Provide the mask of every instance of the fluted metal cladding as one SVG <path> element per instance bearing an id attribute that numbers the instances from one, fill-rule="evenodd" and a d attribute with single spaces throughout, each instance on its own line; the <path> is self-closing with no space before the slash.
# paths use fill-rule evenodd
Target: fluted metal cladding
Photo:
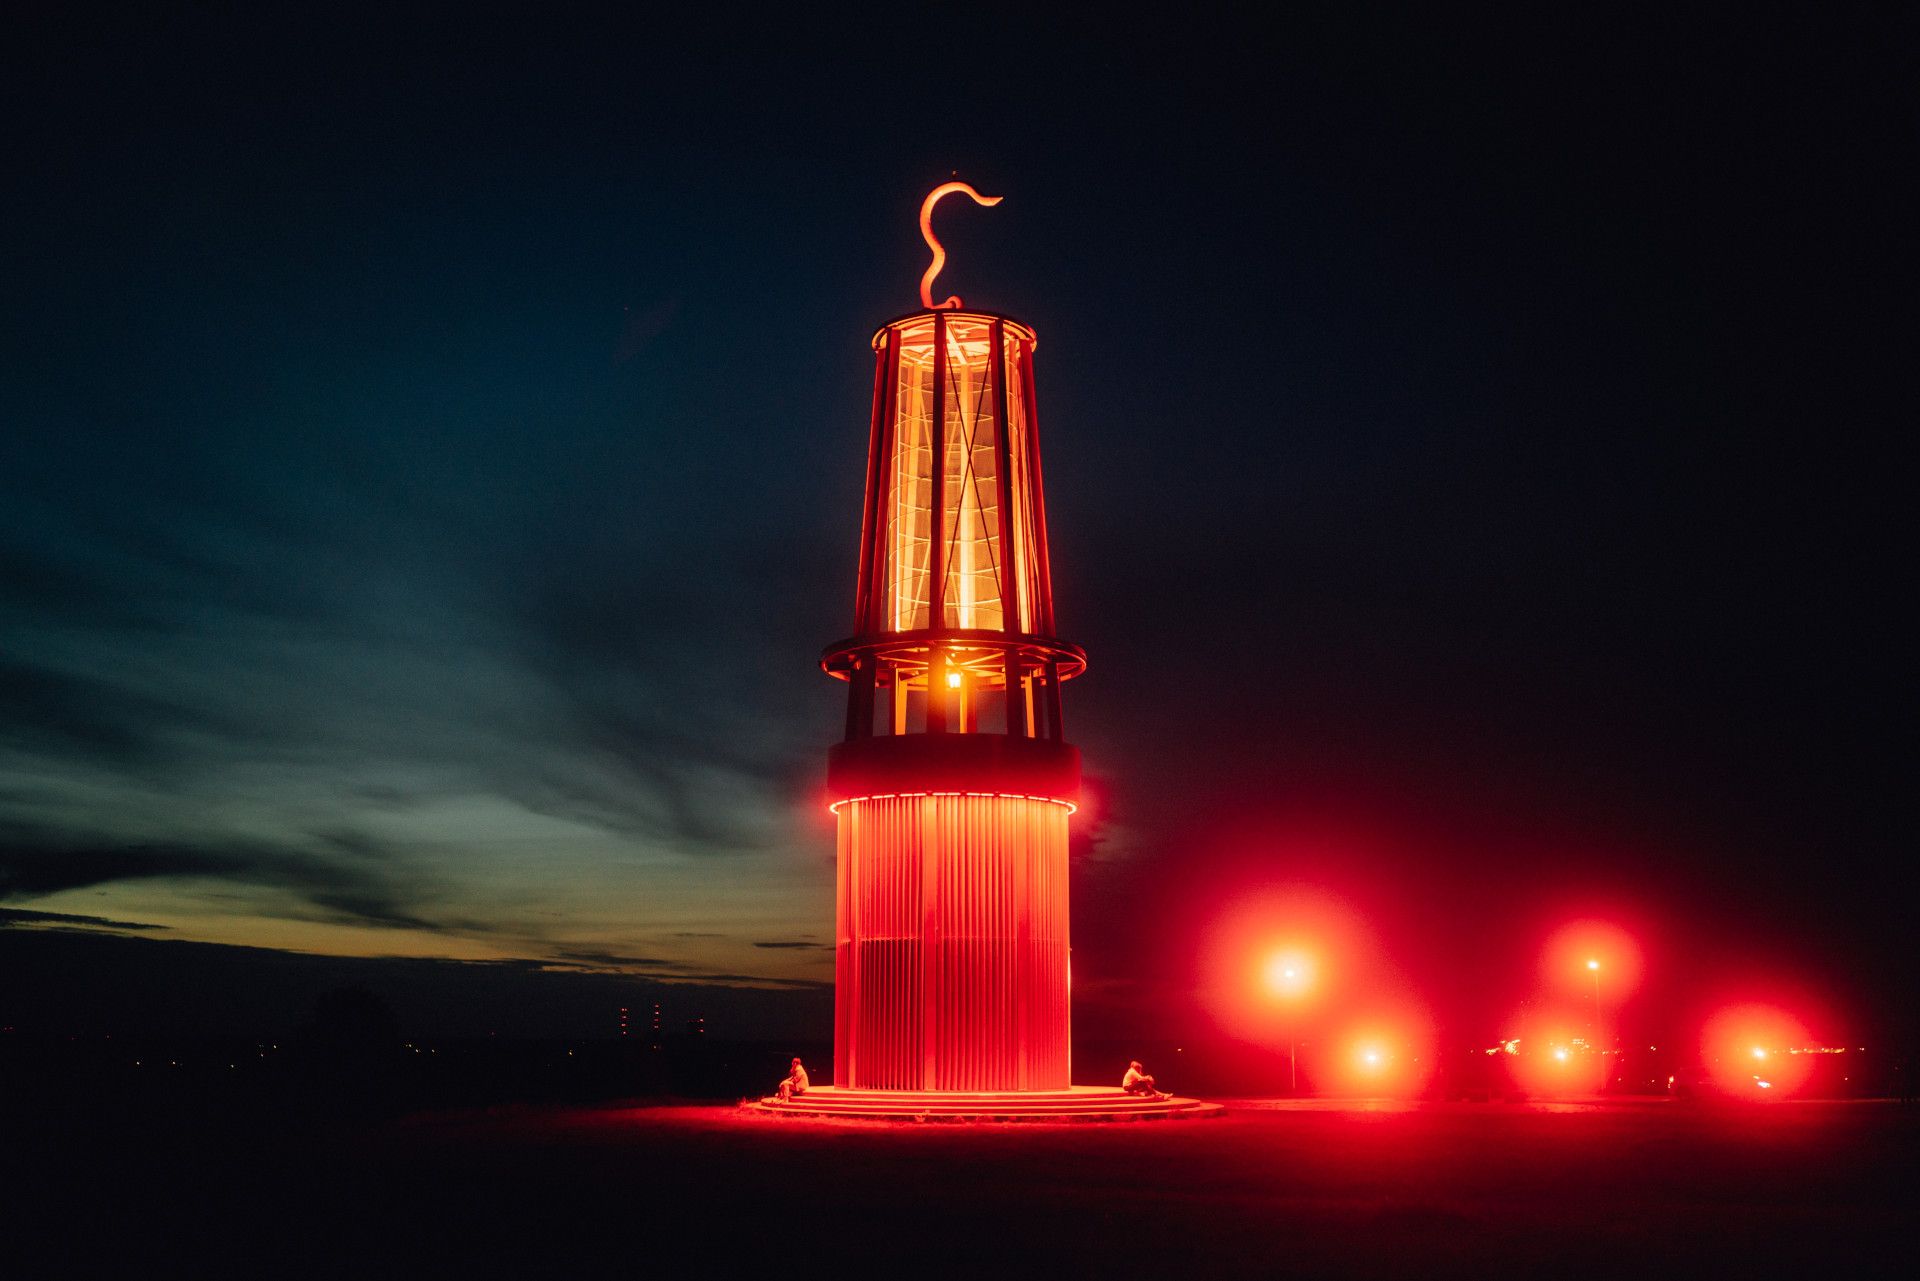
<path id="1" fill-rule="evenodd" d="M 835 1085 L 858 1088 L 928 1090 L 1059 1090 L 1069 1085 L 1068 806 L 1031 797 L 946 794 L 849 800 L 838 809 Z"/>

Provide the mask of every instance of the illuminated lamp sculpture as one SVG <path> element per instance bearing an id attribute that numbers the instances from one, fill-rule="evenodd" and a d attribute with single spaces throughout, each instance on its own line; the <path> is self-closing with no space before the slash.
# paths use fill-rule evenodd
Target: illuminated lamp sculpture
<path id="1" fill-rule="evenodd" d="M 1000 201 L 953 181 L 928 194 L 919 221 L 934 258 L 921 281 L 922 309 L 884 324 L 873 337 L 874 382 L 853 634 L 824 651 L 823 669 L 849 684 L 844 739 L 831 750 L 827 778 L 837 825 L 834 1081 L 777 1108 L 865 1115 L 1017 1116 L 1213 1111 L 1209 1105 L 1071 1087 L 1067 826 L 1080 792 L 1080 753 L 1064 739 L 1061 687 L 1086 669 L 1085 653 L 1055 635 L 1033 372 L 1034 330 L 1004 315 L 933 300 L 932 285 L 946 257 L 930 226 L 936 202 L 957 191 L 986 206 Z"/>

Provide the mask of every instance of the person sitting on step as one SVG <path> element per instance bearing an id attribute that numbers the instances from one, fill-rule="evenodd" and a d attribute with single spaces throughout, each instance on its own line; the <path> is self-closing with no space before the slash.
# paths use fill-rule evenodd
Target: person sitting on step
<path id="1" fill-rule="evenodd" d="M 805 1093 L 810 1087 L 810 1081 L 801 1059 L 797 1057 L 792 1059 L 789 1075 L 780 1082 L 778 1089 L 778 1099 L 782 1102 L 790 1101 L 793 1097 Z"/>
<path id="2" fill-rule="evenodd" d="M 1141 1062 L 1135 1060 L 1130 1062 L 1122 1081 L 1122 1090 L 1128 1093 L 1162 1100 L 1171 1096 L 1158 1091 L 1154 1077 L 1144 1073 Z"/>

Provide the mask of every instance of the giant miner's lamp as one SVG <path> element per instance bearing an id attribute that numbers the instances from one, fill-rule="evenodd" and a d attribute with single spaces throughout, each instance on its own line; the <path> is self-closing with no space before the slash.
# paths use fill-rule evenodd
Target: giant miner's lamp
<path id="1" fill-rule="evenodd" d="M 833 1083 L 771 1108 L 817 1114 L 932 1117 L 1157 1116 L 1215 1111 L 1190 1100 L 1129 1097 L 1116 1087 L 1122 1063 L 1100 1065 L 1113 1088 L 1071 1088 L 1068 825 L 1080 792 L 1080 753 L 1064 739 L 1061 686 L 1087 667 L 1083 651 L 1056 637 L 1035 397 L 1035 331 L 1011 318 L 931 296 L 945 254 L 930 227 L 936 202 L 957 191 L 986 206 L 1000 201 L 952 181 L 928 194 L 920 224 L 934 257 L 921 282 L 922 309 L 884 324 L 874 336 L 875 370 L 853 635 L 825 650 L 823 669 L 849 684 L 844 740 L 831 750 L 827 778 L 837 820 L 836 985 Z"/>

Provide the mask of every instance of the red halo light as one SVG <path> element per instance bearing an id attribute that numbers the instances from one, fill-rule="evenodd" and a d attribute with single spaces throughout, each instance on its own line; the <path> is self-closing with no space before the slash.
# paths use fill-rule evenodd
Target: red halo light
<path id="1" fill-rule="evenodd" d="M 1805 1051 L 1812 1041 L 1806 1025 L 1791 1013 L 1768 1003 L 1751 1002 L 1725 1005 L 1704 1022 L 1701 1038 L 1702 1060 L 1711 1081 L 1722 1092 L 1735 1097 L 1770 1100 L 1791 1096 L 1805 1086 L 1816 1058 Z"/>

